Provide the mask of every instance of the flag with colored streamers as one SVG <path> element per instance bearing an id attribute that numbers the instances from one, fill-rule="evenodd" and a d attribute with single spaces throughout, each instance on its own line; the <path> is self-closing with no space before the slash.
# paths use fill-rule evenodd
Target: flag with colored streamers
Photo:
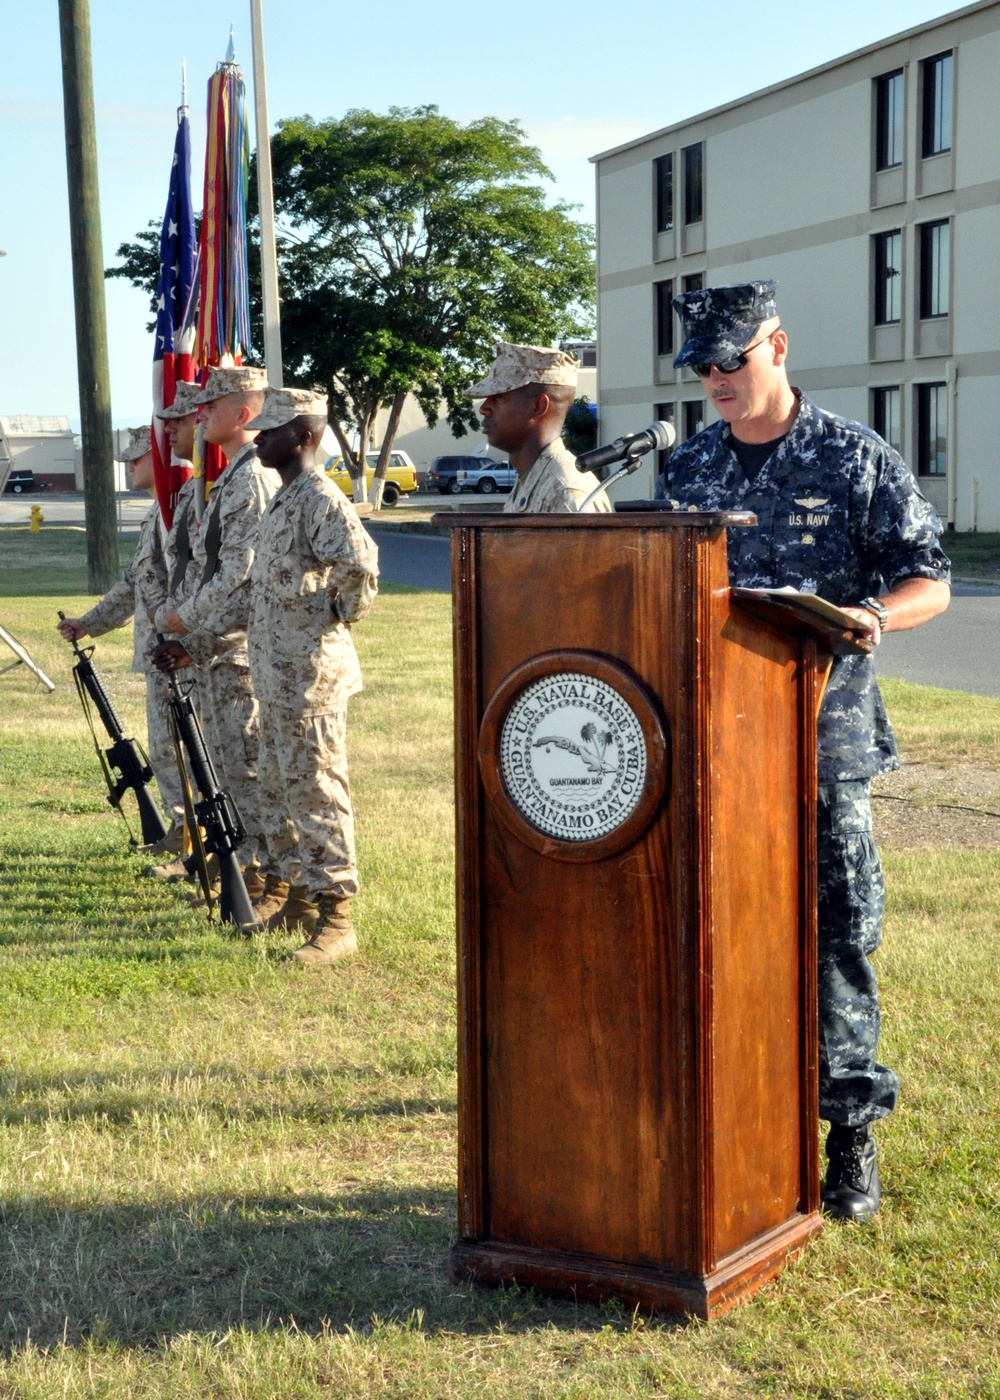
<path id="1" fill-rule="evenodd" d="M 160 257 L 156 296 L 156 320 L 153 365 L 153 398 L 152 443 L 156 493 L 165 527 L 171 526 L 178 492 L 189 474 L 188 463 L 173 460 L 163 421 L 156 414 L 173 404 L 177 380 L 193 381 L 194 324 L 184 325 L 195 280 L 196 247 L 195 226 L 191 196 L 191 144 L 187 108 L 183 105 L 179 111 L 167 202 L 160 238 Z"/>
<path id="2" fill-rule="evenodd" d="M 225 61 L 219 64 L 208 85 L 207 133 L 203 217 L 199 249 L 200 275 L 196 352 L 203 380 L 213 366 L 240 364 L 250 348 L 246 213 L 250 150 L 243 76 L 235 60 L 232 37 Z M 225 464 L 218 450 L 207 444 L 202 465 L 207 484 L 216 478 Z"/>

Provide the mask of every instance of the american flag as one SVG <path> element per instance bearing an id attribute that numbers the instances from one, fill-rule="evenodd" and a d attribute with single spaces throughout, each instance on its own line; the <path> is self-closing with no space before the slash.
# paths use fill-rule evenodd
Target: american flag
<path id="1" fill-rule="evenodd" d="M 167 202 L 160 240 L 160 262 L 156 296 L 156 321 L 153 366 L 153 403 L 152 438 L 156 488 L 162 516 L 167 529 L 171 525 L 177 494 L 190 471 L 172 461 L 163 423 L 155 414 L 173 403 L 177 380 L 195 380 L 192 356 L 196 328 L 186 320 L 195 276 L 195 227 L 191 197 L 191 153 L 190 130 L 186 107 L 180 107 Z"/>

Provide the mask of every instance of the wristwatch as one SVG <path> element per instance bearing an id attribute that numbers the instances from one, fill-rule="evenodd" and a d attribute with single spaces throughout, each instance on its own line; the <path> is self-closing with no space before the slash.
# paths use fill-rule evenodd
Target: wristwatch
<path id="1" fill-rule="evenodd" d="M 889 618 L 888 610 L 880 598 L 869 596 L 860 601 L 859 606 L 873 613 L 879 622 L 880 631 L 886 630 Z"/>

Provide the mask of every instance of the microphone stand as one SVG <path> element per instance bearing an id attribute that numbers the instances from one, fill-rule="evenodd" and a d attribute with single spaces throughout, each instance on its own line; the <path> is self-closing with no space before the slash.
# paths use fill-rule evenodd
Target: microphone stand
<path id="1" fill-rule="evenodd" d="M 621 466 L 617 468 L 607 480 L 600 483 L 585 499 L 579 508 L 579 512 L 583 512 L 595 498 L 599 494 L 617 481 L 638 469 L 643 454 L 639 453 L 633 456 L 627 457 Z"/>

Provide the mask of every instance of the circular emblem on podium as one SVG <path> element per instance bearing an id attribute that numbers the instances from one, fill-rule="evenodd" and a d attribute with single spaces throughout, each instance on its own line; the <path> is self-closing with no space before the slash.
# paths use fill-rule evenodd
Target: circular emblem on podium
<path id="1" fill-rule="evenodd" d="M 643 793 L 647 767 L 645 736 L 636 714 L 626 700 L 607 682 L 579 671 L 560 671 L 532 683 L 519 694 L 506 715 L 500 734 L 500 766 L 507 792 L 520 811 L 540 830 L 563 840 L 580 841 L 602 837 L 622 825 L 635 809 Z"/>
<path id="2" fill-rule="evenodd" d="M 645 830 L 663 799 L 668 774 L 666 729 L 646 688 L 620 663 L 591 652 L 555 652 L 524 663 L 500 684 L 487 706 L 480 732 L 480 769 L 487 795 L 500 819 L 522 841 L 546 855 L 565 860 L 596 860 L 632 844 Z"/>

